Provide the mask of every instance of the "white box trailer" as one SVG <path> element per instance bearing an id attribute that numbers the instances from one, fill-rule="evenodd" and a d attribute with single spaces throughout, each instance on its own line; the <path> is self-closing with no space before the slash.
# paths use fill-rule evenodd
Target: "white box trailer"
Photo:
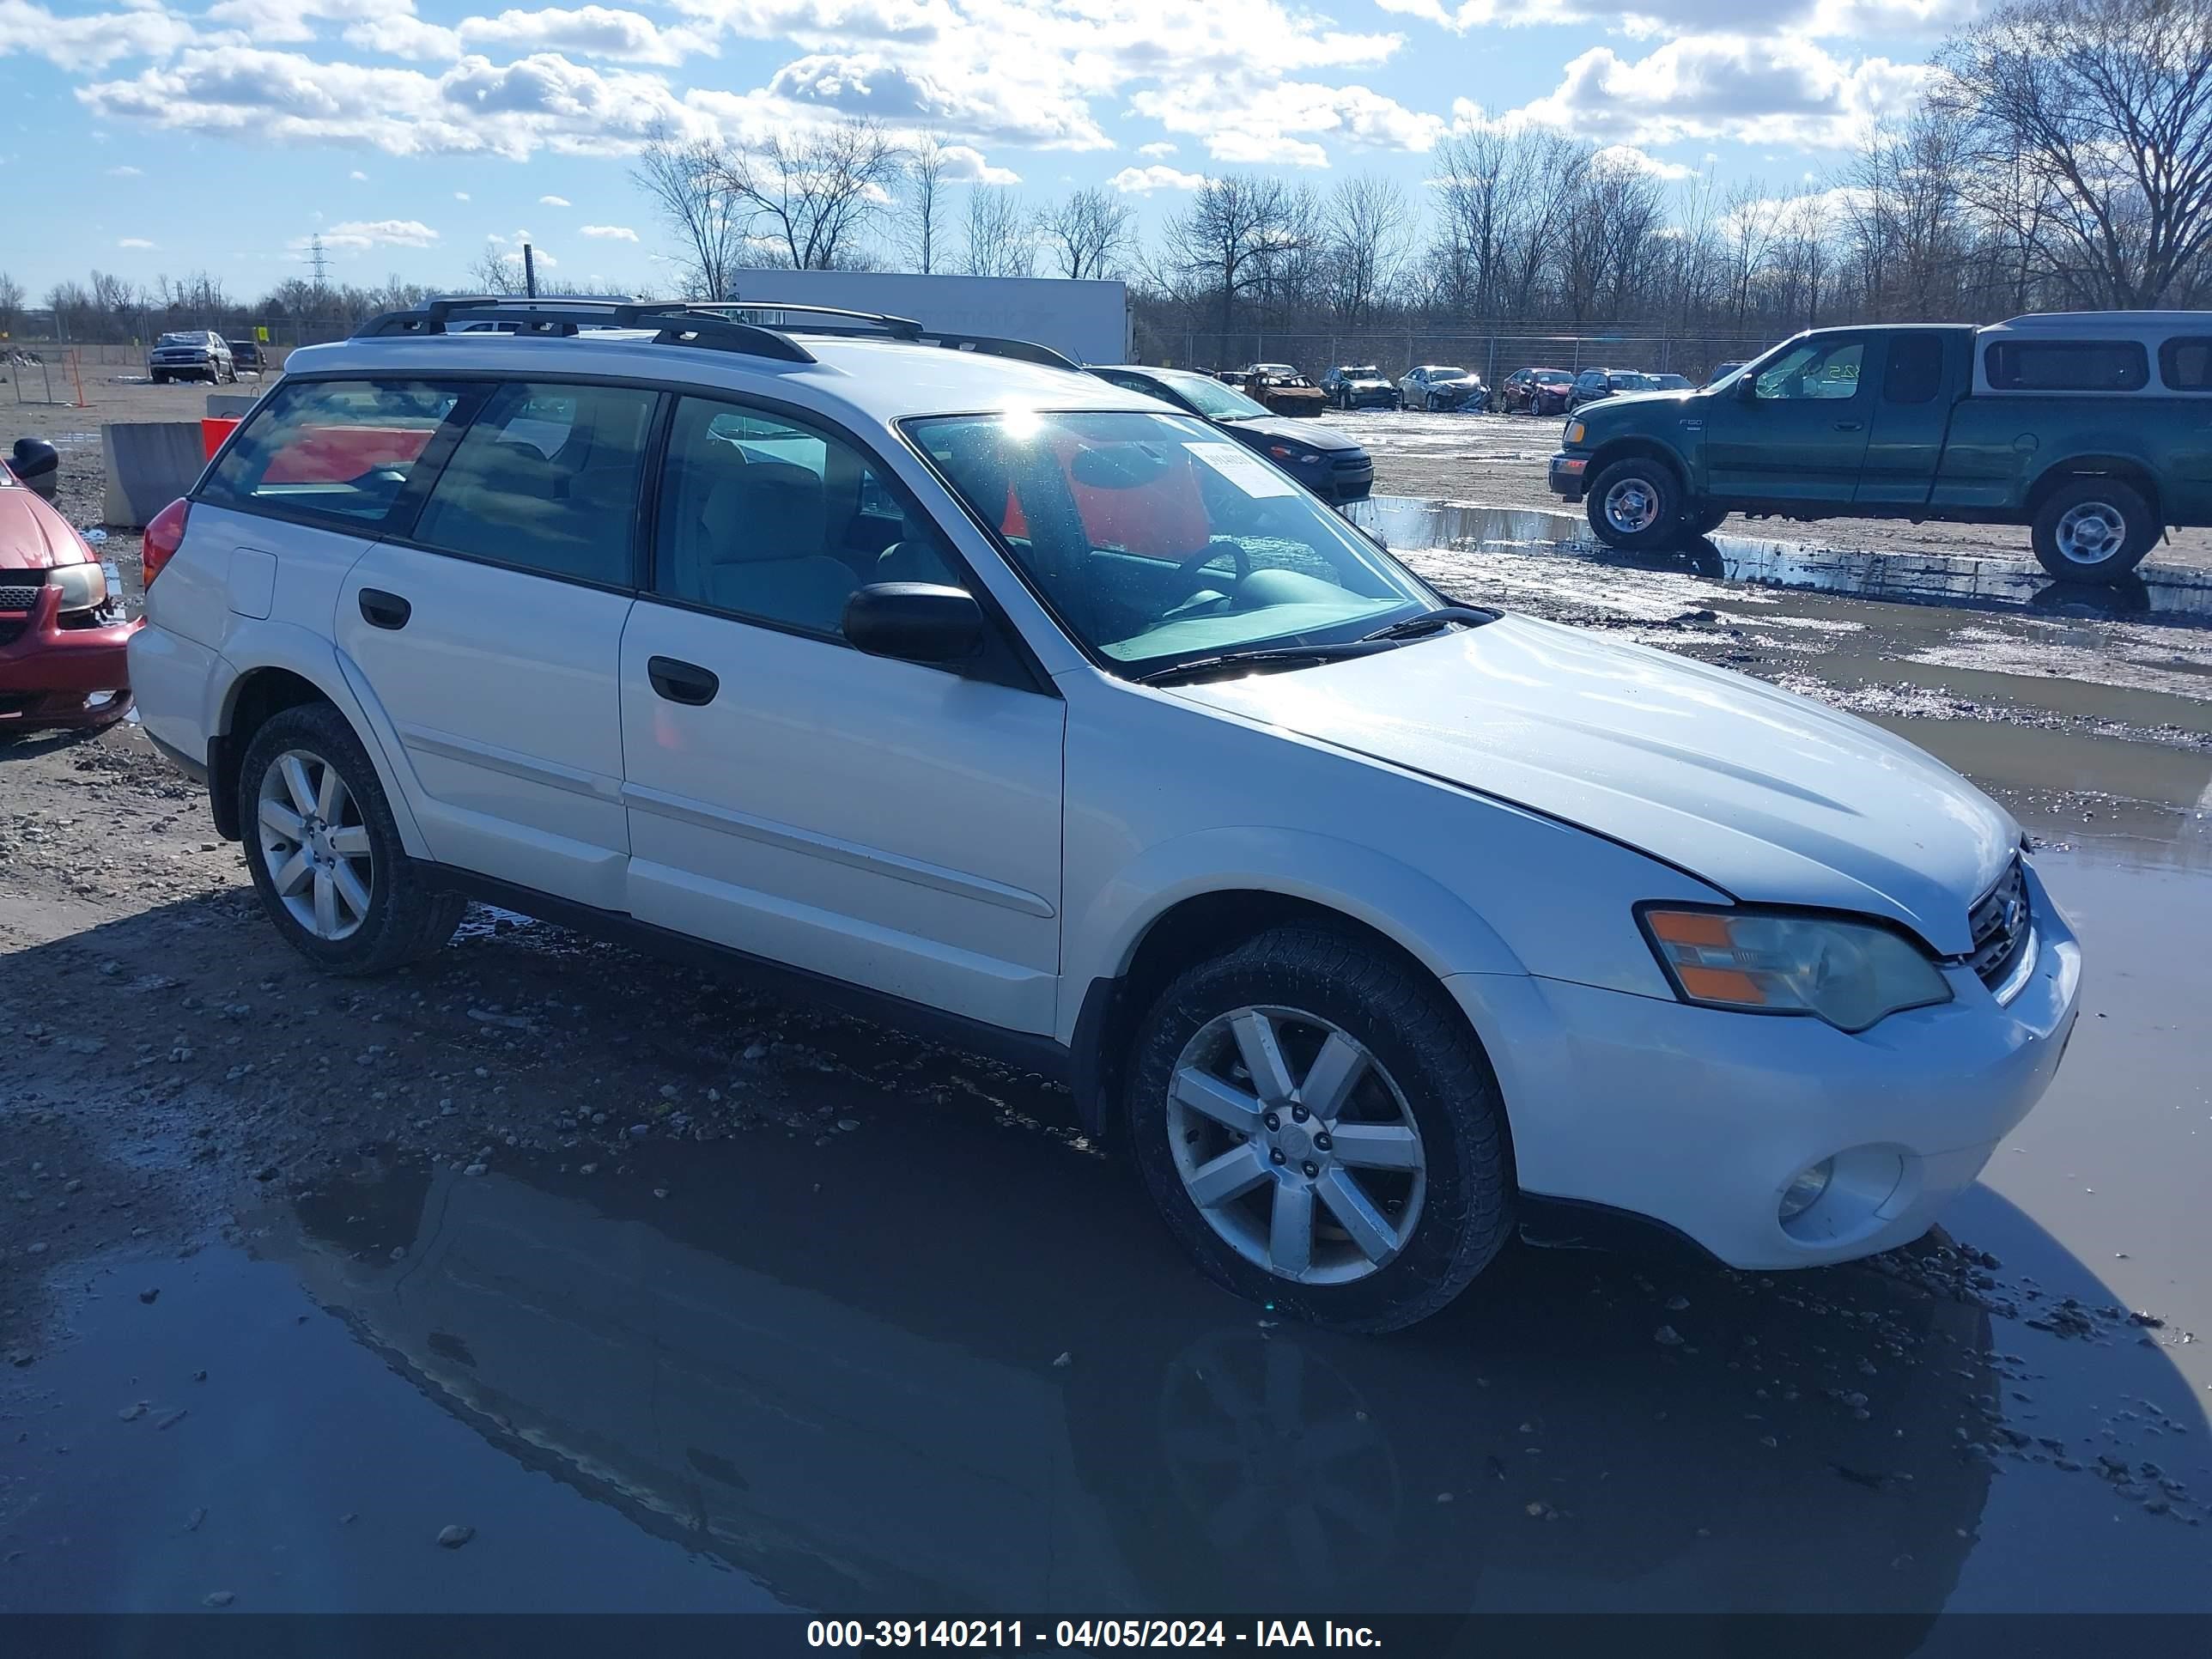
<path id="1" fill-rule="evenodd" d="M 1127 285 L 1120 281 L 769 269 L 736 272 L 734 299 L 743 302 L 820 306 L 908 317 L 933 331 L 992 336 L 1035 342 L 1085 363 L 1118 363 L 1129 360 L 1130 320 Z"/>

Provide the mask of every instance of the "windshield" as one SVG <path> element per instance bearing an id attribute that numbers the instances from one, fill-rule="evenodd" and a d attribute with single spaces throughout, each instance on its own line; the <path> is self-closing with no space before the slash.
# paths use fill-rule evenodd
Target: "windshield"
<path id="1" fill-rule="evenodd" d="M 1431 379 L 1446 379 L 1457 380 L 1468 378 L 1468 373 L 1464 368 L 1457 367 L 1436 367 L 1427 372 Z"/>
<path id="2" fill-rule="evenodd" d="M 1240 419 L 1268 415 L 1266 408 L 1245 394 L 1218 380 L 1194 374 L 1168 371 L 1154 373 L 1154 378 L 1169 386 L 1204 415 L 1214 419 Z"/>
<path id="3" fill-rule="evenodd" d="M 1632 373 L 1620 373 L 1608 376 L 1608 389 L 1616 392 L 1627 392 L 1653 389 L 1651 382 L 1643 374 Z"/>
<path id="4" fill-rule="evenodd" d="M 1218 432 L 1187 417 L 1135 411 L 1037 414 L 1023 411 L 998 416 L 931 417 L 905 423 L 911 437 L 948 483 L 999 538 L 1078 641 L 1115 666 L 1134 673 L 1256 645 L 1338 644 L 1437 605 L 1418 580 L 1275 469 Z"/>
<path id="5" fill-rule="evenodd" d="M 156 343 L 162 345 L 189 345 L 204 346 L 207 344 L 207 337 L 204 334 L 197 332 L 168 332 L 161 335 Z"/>
<path id="6" fill-rule="evenodd" d="M 1374 365 L 1344 367 L 1337 372 L 1341 377 L 1350 379 L 1381 379 L 1379 368 Z"/>

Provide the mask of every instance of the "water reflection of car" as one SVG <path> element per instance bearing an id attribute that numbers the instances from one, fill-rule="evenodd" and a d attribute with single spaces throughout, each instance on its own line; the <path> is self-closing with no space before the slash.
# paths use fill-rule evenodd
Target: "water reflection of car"
<path id="1" fill-rule="evenodd" d="M 1960 1399 L 1992 1389 L 1987 1315 L 1874 1269 L 1838 1269 L 1798 1296 L 1707 1269 L 1672 1270 L 1575 1251 L 1515 1251 L 1475 1305 L 1389 1345 L 1260 1322 L 1210 1289 L 1152 1269 L 1157 1242 L 1110 1165 L 992 1125 L 887 1114 L 839 1147 L 832 1175 L 810 1139 L 762 1132 L 738 1148 L 690 1148 L 679 1179 L 391 1170 L 337 1179 L 254 1235 L 395 1372 L 509 1453 L 658 1534 L 750 1576 L 787 1605 L 860 1617 L 1083 1606 L 1101 1614 L 1604 1609 L 1866 1610 L 1909 1616 L 1866 1636 L 1865 1655 L 1910 1652 L 1956 1585 L 1990 1493 L 1990 1467 L 1956 1444 Z M 951 1206 L 911 1171 L 950 1153 L 994 1202 Z M 871 1244 L 878 1231 L 906 1242 L 896 1261 Z M 1669 1349 L 1650 1337 L 1665 1322 L 1686 1339 Z M 836 1212 L 869 1216 L 866 1238 Z"/>
<path id="2" fill-rule="evenodd" d="M 1486 390 L 1480 376 L 1457 366 L 1425 363 L 1411 368 L 1398 383 L 1405 408 L 1439 412 L 1481 408 L 1486 399 Z"/>
<path id="3" fill-rule="evenodd" d="M 1515 371 L 1501 383 L 1498 394 L 1499 412 L 1540 415 L 1565 412 L 1574 379 L 1571 371 L 1555 368 L 1529 368 Z"/>
<path id="4" fill-rule="evenodd" d="M 1182 411 L 1200 416 L 1256 453 L 1263 454 L 1322 499 L 1336 504 L 1364 499 L 1371 492 L 1373 460 L 1360 444 L 1331 428 L 1278 416 L 1251 398 L 1196 372 L 1131 365 L 1093 367 L 1089 372 L 1120 387 L 1162 400 Z"/>
<path id="5" fill-rule="evenodd" d="M 1395 409 L 1402 406 L 1402 398 L 1396 386 L 1374 365 L 1343 365 L 1332 368 L 1323 374 L 1319 384 L 1333 407 L 1347 410 L 1365 408 Z"/>

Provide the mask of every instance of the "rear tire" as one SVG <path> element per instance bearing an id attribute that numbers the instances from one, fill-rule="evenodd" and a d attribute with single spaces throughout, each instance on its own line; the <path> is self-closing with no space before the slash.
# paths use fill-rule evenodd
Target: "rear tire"
<path id="1" fill-rule="evenodd" d="M 1206 1276 L 1241 1296 L 1315 1323 L 1364 1333 L 1395 1330 L 1440 1311 L 1492 1260 L 1511 1234 L 1514 1183 L 1504 1109 L 1492 1069 L 1462 1015 L 1432 980 L 1345 934 L 1315 927 L 1280 927 L 1184 971 L 1158 997 L 1139 1025 L 1125 1102 L 1130 1146 L 1146 1188 L 1170 1228 Z"/>
<path id="2" fill-rule="evenodd" d="M 2047 572 L 2063 581 L 2117 583 L 2135 569 L 2154 544 L 2160 529 L 2148 501 L 2137 489 L 2113 477 L 2081 477 L 2060 486 L 2038 510 L 2032 527 L 2033 549 Z"/>
<path id="3" fill-rule="evenodd" d="M 241 763 L 237 805 L 249 869 L 265 909 L 287 943 L 323 972 L 348 977 L 380 974 L 434 953 L 450 939 L 467 906 L 465 898 L 434 885 L 424 867 L 407 856 L 374 765 L 346 720 L 327 703 L 309 703 L 279 711 L 255 732 Z"/>
<path id="4" fill-rule="evenodd" d="M 1588 486 L 1586 514 L 1593 532 L 1605 544 L 1624 551 L 1643 552 L 1673 547 L 1681 539 L 1685 527 L 1681 484 L 1670 467 L 1648 457 L 1632 456 L 1607 466 Z"/>

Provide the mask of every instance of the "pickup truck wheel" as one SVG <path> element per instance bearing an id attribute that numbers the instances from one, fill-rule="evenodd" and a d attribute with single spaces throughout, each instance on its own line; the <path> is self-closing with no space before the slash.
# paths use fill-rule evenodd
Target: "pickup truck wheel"
<path id="1" fill-rule="evenodd" d="M 1687 526 L 1694 535 L 1700 537 L 1708 535 L 1723 523 L 1729 515 L 1729 508 L 1701 503 L 1692 508 L 1687 520 Z"/>
<path id="2" fill-rule="evenodd" d="M 277 930 L 299 953 L 324 972 L 349 976 L 382 973 L 434 952 L 450 939 L 465 908 L 465 899 L 432 885 L 422 866 L 407 857 L 374 767 L 346 720 L 327 704 L 306 704 L 281 711 L 256 731 L 240 768 L 239 810 L 252 883 Z"/>
<path id="3" fill-rule="evenodd" d="M 2033 525 L 2033 545 L 2038 559 L 2052 575 L 2067 581 L 2115 582 L 2136 568 L 2154 543 L 2159 529 L 2148 502 L 2137 490 L 2115 478 L 2084 477 L 2059 487 L 2038 511 Z"/>
<path id="4" fill-rule="evenodd" d="M 1625 551 L 1645 551 L 1674 545 L 1685 530 L 1680 485 L 1670 467 L 1646 457 L 1630 457 L 1605 467 L 1588 487 L 1586 512 L 1593 531 L 1606 544 Z"/>
<path id="5" fill-rule="evenodd" d="M 1240 1295 L 1321 1325 L 1371 1333 L 1401 1328 L 1442 1310 L 1494 1256 L 1510 1234 L 1513 1185 L 1502 1101 L 1492 1067 L 1462 1018 L 1433 981 L 1344 935 L 1310 927 L 1285 927 L 1188 969 L 1162 993 L 1139 1026 L 1126 1103 L 1133 1160 L 1170 1228 L 1206 1275 Z"/>

